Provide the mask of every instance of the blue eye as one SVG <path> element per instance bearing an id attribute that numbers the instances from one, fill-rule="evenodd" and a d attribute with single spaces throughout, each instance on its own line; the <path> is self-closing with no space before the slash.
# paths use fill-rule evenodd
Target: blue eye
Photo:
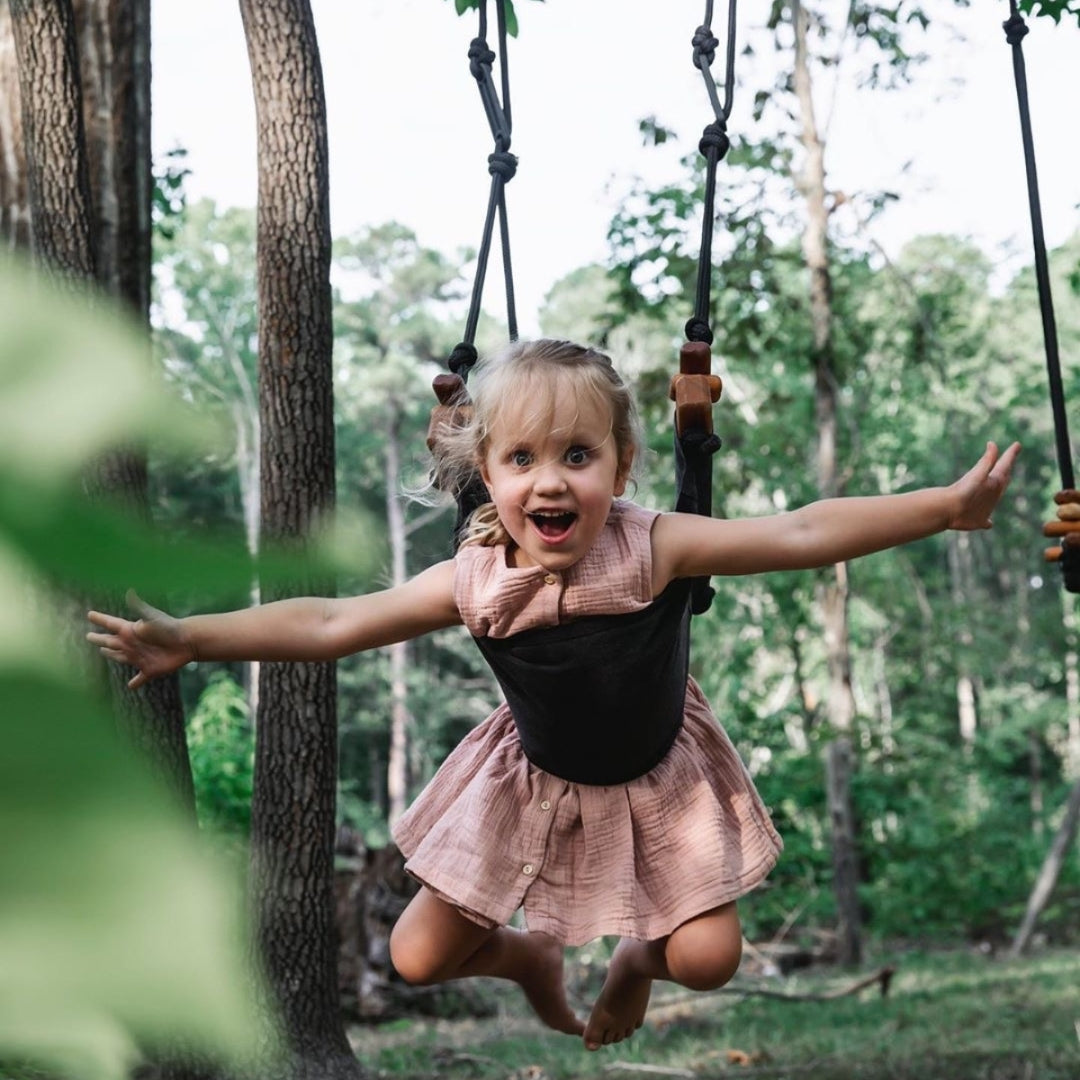
<path id="1" fill-rule="evenodd" d="M 565 458 L 570 465 L 584 465 L 589 459 L 590 453 L 587 447 L 580 446 L 573 446 L 566 451 Z"/>
<path id="2" fill-rule="evenodd" d="M 532 454 L 525 450 L 519 449 L 512 452 L 510 456 L 510 461 L 515 467 L 524 468 L 529 466 L 532 461 Z"/>

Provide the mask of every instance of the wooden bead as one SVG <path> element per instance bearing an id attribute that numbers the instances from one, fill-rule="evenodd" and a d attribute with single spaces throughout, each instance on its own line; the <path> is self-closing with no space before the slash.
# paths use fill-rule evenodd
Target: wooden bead
<path id="1" fill-rule="evenodd" d="M 1054 497 L 1054 502 L 1059 505 L 1070 503 L 1080 503 L 1080 491 L 1073 489 L 1065 489 L 1058 492 Z"/>
<path id="2" fill-rule="evenodd" d="M 440 405 L 451 405 L 468 402 L 468 394 L 463 380 L 459 375 L 442 373 L 436 376 L 433 380 L 432 386 Z"/>
<path id="3" fill-rule="evenodd" d="M 1058 546 L 1045 549 L 1044 556 L 1046 562 L 1057 562 L 1061 559 L 1063 551 L 1062 547 Z"/>
<path id="4" fill-rule="evenodd" d="M 708 375 L 711 370 L 711 348 L 706 342 L 687 342 L 682 345 L 680 352 L 680 373 L 685 374 L 691 374 Z"/>
<path id="5" fill-rule="evenodd" d="M 1043 535 L 1049 537 L 1062 537 L 1070 533 L 1080 532 L 1080 521 L 1052 521 L 1043 526 Z"/>
<path id="6" fill-rule="evenodd" d="M 1057 513 L 1057 517 L 1061 520 L 1071 521 L 1080 520 L 1080 503 L 1076 502 L 1070 502 L 1058 506 Z"/>

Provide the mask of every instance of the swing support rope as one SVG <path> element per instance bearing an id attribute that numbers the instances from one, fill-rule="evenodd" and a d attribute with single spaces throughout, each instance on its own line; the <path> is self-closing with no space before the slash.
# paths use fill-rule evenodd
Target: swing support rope
<path id="1" fill-rule="evenodd" d="M 669 396 L 675 403 L 675 443 L 678 497 L 677 510 L 710 516 L 712 511 L 712 456 L 722 445 L 713 430 L 712 409 L 722 393 L 722 380 L 711 372 L 711 345 L 714 339 L 711 327 L 712 244 L 715 218 L 715 197 L 718 166 L 731 145 L 726 128 L 733 100 L 736 29 L 736 0 L 728 0 L 726 67 L 722 102 L 711 69 L 720 42 L 712 33 L 713 0 L 707 0 L 704 19 L 692 37 L 693 63 L 703 77 L 714 118 L 704 129 L 698 148 L 706 163 L 704 186 L 702 234 L 698 258 L 694 313 L 685 326 L 686 342 L 680 350 L 678 373 L 672 377 Z M 714 594 L 707 578 L 696 578 L 691 584 L 691 611 L 699 615 L 709 608 Z"/>
<path id="2" fill-rule="evenodd" d="M 1003 23 L 1006 39 L 1011 49 L 1021 128 L 1034 250 L 1034 261 L 1042 324 L 1051 404 L 1054 422 L 1056 451 L 1062 489 L 1056 496 L 1057 518 L 1044 527 L 1044 535 L 1060 539 L 1060 545 L 1046 550 L 1047 560 L 1060 562 L 1066 590 L 1080 593 L 1080 494 L 1076 490 L 1061 368 L 1039 192 L 1022 41 L 1029 29 L 1019 11 L 1017 0 L 1010 0 L 1010 18 Z"/>
<path id="3" fill-rule="evenodd" d="M 498 58 L 487 44 L 487 0 L 480 0 L 478 36 L 471 41 L 468 53 L 471 74 L 476 81 L 494 142 L 494 150 L 487 158 L 491 184 L 463 341 L 456 346 L 448 360 L 449 369 L 464 382 L 477 359 L 475 341 L 496 217 L 499 223 L 509 336 L 511 341 L 517 340 L 518 333 L 505 188 L 516 173 L 518 159 L 511 153 L 512 119 L 507 44 L 508 34 L 503 0 L 495 0 L 499 45 Z M 497 58 L 500 67 L 501 101 L 494 81 L 493 68 Z"/>
<path id="4" fill-rule="evenodd" d="M 711 515 L 712 456 L 721 446 L 712 426 L 712 405 L 719 400 L 722 388 L 720 377 L 711 374 L 712 331 L 710 327 L 713 234 L 717 167 L 730 146 L 726 130 L 734 89 L 736 0 L 729 0 L 724 94 L 722 102 L 711 69 L 719 43 L 712 33 L 713 0 L 706 0 L 705 19 L 692 36 L 693 62 L 702 75 L 715 119 L 705 127 L 698 147 L 706 162 L 704 210 L 694 313 L 686 325 L 687 341 L 681 349 L 679 371 L 671 380 L 670 397 L 675 401 L 676 457 L 679 511 Z M 440 430 L 466 422 L 471 406 L 465 380 L 477 359 L 475 338 L 496 214 L 499 218 L 506 292 L 510 341 L 518 339 L 504 186 L 515 175 L 517 160 L 510 152 L 512 128 L 504 0 L 496 0 L 502 97 L 500 101 L 493 74 L 496 55 L 487 45 L 487 0 L 479 0 L 479 31 L 469 48 L 470 72 L 476 80 L 496 148 L 487 160 L 492 181 L 464 338 L 447 358 L 450 373 L 438 375 L 432 384 L 439 403 L 432 411 L 427 442 L 434 453 Z M 467 490 L 457 494 L 458 512 L 455 536 L 459 537 L 468 516 L 488 497 L 477 477 Z M 690 606 L 695 615 L 708 609 L 713 593 L 707 579 L 693 579 Z"/>

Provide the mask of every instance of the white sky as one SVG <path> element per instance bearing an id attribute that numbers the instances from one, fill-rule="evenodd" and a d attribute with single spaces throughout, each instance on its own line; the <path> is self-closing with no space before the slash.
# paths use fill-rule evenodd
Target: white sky
<path id="1" fill-rule="evenodd" d="M 522 332 L 535 332 L 535 314 L 548 288 L 565 273 L 605 254 L 605 232 L 618 196 L 634 173 L 655 181 L 679 176 L 677 158 L 693 146 L 712 114 L 699 73 L 692 67 L 690 39 L 706 8 L 700 0 L 517 0 L 523 35 L 510 43 L 515 151 L 521 164 L 507 192 Z M 414 228 L 421 242 L 449 253 L 478 242 L 489 182 L 485 164 L 492 142 L 465 53 L 476 28 L 475 12 L 458 19 L 451 0 L 312 0 L 324 69 L 330 129 L 331 209 L 334 235 L 393 219 Z M 1004 264 L 1030 260 L 1031 241 L 1010 51 L 1000 26 L 1009 9 L 1004 0 L 977 0 L 965 11 L 946 0 L 925 0 L 926 9 L 942 18 L 921 46 L 934 54 L 911 89 L 877 94 L 840 87 L 829 135 L 829 186 L 852 194 L 886 187 L 903 193 L 903 201 L 875 225 L 875 239 L 891 253 L 917 233 L 944 231 L 973 236 Z M 188 148 L 191 197 L 211 196 L 223 205 L 254 205 L 256 195 L 254 118 L 247 58 L 237 3 L 220 0 L 159 0 L 154 5 L 154 143 L 158 155 L 178 144 Z M 1031 17 L 1025 46 L 1046 237 L 1054 246 L 1080 227 L 1080 154 L 1075 111 L 1080 100 L 1080 28 Z M 766 75 L 741 62 L 729 132 L 750 131 L 753 93 L 767 88 Z M 652 114 L 682 136 L 673 152 L 642 149 L 637 123 Z M 762 0 L 741 0 L 740 43 L 768 8 Z M 497 258 L 490 271 L 486 307 L 502 312 Z M 712 26 L 723 41 L 727 4 L 718 0 Z M 722 48 L 713 72 L 722 78 Z"/>

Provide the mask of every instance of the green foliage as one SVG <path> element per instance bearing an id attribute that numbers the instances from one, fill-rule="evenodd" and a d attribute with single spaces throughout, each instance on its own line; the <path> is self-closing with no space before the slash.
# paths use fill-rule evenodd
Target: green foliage
<path id="1" fill-rule="evenodd" d="M 213 674 L 201 694 L 187 725 L 187 741 L 200 824 L 215 831 L 246 837 L 249 832 L 254 759 L 254 733 L 250 722 L 248 704 L 242 688 L 227 672 L 219 671 Z"/>
<path id="2" fill-rule="evenodd" d="M 101 299 L 55 293 L 23 265 L 0 265 L 0 493 L 0 691 L 3 752 L 0 756 L 0 1040 L 0 1058 L 86 1080 L 120 1080 L 146 1049 L 183 1045 L 239 1063 L 253 1051 L 258 1037 L 251 976 L 247 971 L 235 877 L 210 856 L 119 733 L 88 684 L 86 662 L 42 582 L 96 583 L 114 576 L 123 551 L 138 576 L 151 562 L 152 539 L 133 524 L 125 533 L 114 515 L 89 509 L 76 493 L 76 480 L 89 459 L 111 446 L 167 433 L 185 422 L 146 371 L 143 342 Z M 158 544 L 153 556 L 177 575 L 193 571 L 184 551 Z"/>
<path id="3" fill-rule="evenodd" d="M 1055 23 L 1059 23 L 1063 15 L 1071 15 L 1076 17 L 1078 24 L 1080 24 L 1080 2 L 1076 0 L 1020 0 L 1019 8 L 1025 13 L 1052 18 Z"/>
<path id="4" fill-rule="evenodd" d="M 506 16 L 507 32 L 512 36 L 517 37 L 519 30 L 518 21 L 513 0 L 495 0 L 496 3 L 503 3 Z M 474 10 L 479 7 L 481 0 L 454 0 L 455 9 L 459 16 L 470 10 Z M 539 3 L 545 0 L 538 0 Z"/>
<path id="5" fill-rule="evenodd" d="M 186 195 L 184 184 L 191 171 L 184 163 L 188 151 L 180 146 L 166 152 L 164 165 L 154 171 L 151 205 L 152 224 L 154 231 L 159 237 L 168 240 L 173 238 L 186 208 Z"/>

